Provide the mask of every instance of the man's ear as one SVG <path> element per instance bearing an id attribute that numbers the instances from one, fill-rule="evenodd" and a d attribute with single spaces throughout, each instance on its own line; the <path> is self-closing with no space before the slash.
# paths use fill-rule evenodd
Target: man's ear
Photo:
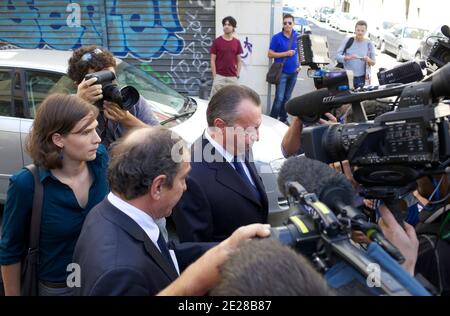
<path id="1" fill-rule="evenodd" d="M 151 185 L 150 190 L 151 197 L 155 200 L 159 200 L 161 197 L 161 193 L 164 185 L 166 184 L 167 178 L 165 175 L 159 175 L 153 180 Z"/>
<path id="2" fill-rule="evenodd" d="M 52 141 L 58 148 L 63 149 L 64 147 L 64 140 L 61 134 L 57 133 L 54 133 L 52 136 Z"/>
<path id="3" fill-rule="evenodd" d="M 220 118 L 216 118 L 213 123 L 214 123 L 214 127 L 221 129 L 225 128 L 226 127 L 226 123 Z"/>

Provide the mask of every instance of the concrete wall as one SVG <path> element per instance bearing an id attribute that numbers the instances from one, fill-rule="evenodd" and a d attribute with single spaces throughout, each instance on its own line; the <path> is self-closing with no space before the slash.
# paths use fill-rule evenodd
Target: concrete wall
<path id="1" fill-rule="evenodd" d="M 271 8 L 272 0 L 221 0 L 216 2 L 216 37 L 223 34 L 223 28 L 221 22 L 223 17 L 231 15 L 237 20 L 237 26 L 236 35 L 241 41 L 244 52 L 242 56 L 243 64 L 240 81 L 241 84 L 246 85 L 257 91 L 261 98 L 263 105 L 263 111 L 266 112 L 267 104 L 268 86 L 265 80 L 266 74 L 268 69 L 269 61 L 267 54 L 270 42 Z M 281 32 L 282 18 L 282 0 L 276 0 L 274 7 L 274 28 L 273 33 Z M 271 94 L 274 95 L 274 85 Z"/>

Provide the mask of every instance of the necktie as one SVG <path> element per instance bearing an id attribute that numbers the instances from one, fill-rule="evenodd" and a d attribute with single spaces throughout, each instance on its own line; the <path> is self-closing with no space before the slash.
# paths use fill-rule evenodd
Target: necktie
<path id="1" fill-rule="evenodd" d="M 256 197 L 258 201 L 261 201 L 261 196 L 258 190 L 252 183 L 245 172 L 245 171 L 242 164 L 244 163 L 238 161 L 235 159 L 234 158 L 232 162 L 237 172 L 242 179 L 253 193 L 255 197 Z"/>
<path id="2" fill-rule="evenodd" d="M 166 259 L 169 264 L 173 267 L 175 271 L 177 271 L 175 267 L 174 263 L 170 255 L 169 250 L 162 234 L 160 232 L 158 238 L 157 243 L 160 249 L 161 253 Z"/>

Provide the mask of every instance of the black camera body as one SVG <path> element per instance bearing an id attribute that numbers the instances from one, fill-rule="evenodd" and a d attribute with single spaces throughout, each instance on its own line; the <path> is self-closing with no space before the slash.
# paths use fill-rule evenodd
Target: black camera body
<path id="1" fill-rule="evenodd" d="M 96 84 L 102 84 L 102 89 L 103 99 L 96 102 L 95 105 L 101 109 L 103 106 L 103 100 L 109 101 L 115 103 L 119 105 L 121 109 L 128 110 L 135 104 L 139 101 L 139 92 L 135 88 L 131 86 L 127 86 L 121 89 L 113 82 L 116 78 L 115 74 L 111 71 L 107 70 L 102 70 L 102 71 L 91 73 L 86 75 L 84 80 L 88 80 L 92 78 L 97 78 Z"/>
<path id="2" fill-rule="evenodd" d="M 449 127 L 450 105 L 439 101 L 439 97 L 450 97 L 450 87 L 448 83 L 450 79 L 450 63 L 436 75 L 432 77 L 432 81 L 416 83 L 397 87 L 394 91 L 401 91 L 397 109 L 380 115 L 372 122 L 345 124 L 327 125 L 305 128 L 302 133 L 302 143 L 307 157 L 327 163 L 338 161 L 348 160 L 352 166 L 358 167 L 354 174 L 355 179 L 364 186 L 371 187 L 388 185 L 395 187 L 405 186 L 428 173 L 443 173 L 445 168 L 441 163 L 450 158 L 450 134 Z M 341 98 L 344 103 L 346 99 L 359 98 L 364 101 L 366 96 L 370 97 L 371 93 L 362 93 Z"/>
<path id="3" fill-rule="evenodd" d="M 450 29 L 447 25 L 443 25 L 441 29 L 442 34 L 448 38 L 444 39 L 438 39 L 431 50 L 428 58 L 428 62 L 434 65 L 438 68 L 442 67 L 446 64 L 450 62 Z"/>

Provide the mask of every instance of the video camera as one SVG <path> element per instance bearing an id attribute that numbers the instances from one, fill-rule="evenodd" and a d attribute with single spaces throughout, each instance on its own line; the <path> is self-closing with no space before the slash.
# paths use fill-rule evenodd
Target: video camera
<path id="1" fill-rule="evenodd" d="M 135 88 L 131 86 L 127 86 L 120 89 L 117 84 L 113 83 L 116 77 L 112 71 L 107 70 L 103 70 L 98 72 L 87 74 L 85 77 L 85 81 L 95 77 L 97 80 L 94 84 L 102 84 L 102 89 L 103 99 L 96 102 L 95 105 L 101 109 L 103 106 L 103 100 L 109 101 L 118 104 L 123 110 L 128 110 L 135 104 L 139 101 L 139 92 Z"/>
<path id="2" fill-rule="evenodd" d="M 284 226 L 276 227 L 271 229 L 271 238 L 277 239 L 283 244 L 293 248 L 309 259 L 319 272 L 323 273 L 331 286 L 339 289 L 340 293 L 347 287 L 361 289 L 361 294 L 386 295 L 424 295 L 428 294 L 419 283 L 406 272 L 399 264 L 405 260 L 401 253 L 383 235 L 377 224 L 369 222 L 364 214 L 353 205 L 354 192 L 352 186 L 343 174 L 339 173 L 324 163 L 300 156 L 287 159 L 281 168 L 278 180 L 280 191 L 287 197 L 293 213 Z M 353 231 L 363 232 L 372 241 L 367 248 L 356 246 L 351 239 Z M 375 266 L 379 267 L 380 274 L 379 285 L 375 289 L 365 283 L 371 276 L 371 267 Z M 357 294 L 353 291 L 347 294 Z"/>
<path id="3" fill-rule="evenodd" d="M 428 62 L 433 65 L 434 65 L 438 68 L 442 67 L 446 64 L 450 62 L 450 29 L 448 25 L 444 25 L 441 29 L 442 34 L 448 38 L 446 39 L 439 39 L 434 45 L 432 49 L 428 58 Z"/>
<path id="4" fill-rule="evenodd" d="M 398 108 L 394 111 L 385 113 L 378 117 L 372 122 L 316 126 L 304 129 L 302 135 L 302 143 L 304 147 L 306 156 L 318 160 L 328 163 L 338 161 L 349 160 L 350 164 L 358 167 L 354 175 L 356 180 L 366 186 L 389 185 L 403 186 L 430 172 L 443 172 L 446 166 L 441 164 L 450 157 L 450 145 L 449 122 L 450 109 L 449 105 L 438 101 L 442 97 L 450 97 L 450 63 L 437 72 L 427 81 L 364 92 L 348 93 L 323 99 L 322 103 L 329 106 L 338 106 L 342 104 L 388 96 L 399 95 Z"/>
<path id="5" fill-rule="evenodd" d="M 374 89 L 373 91 L 347 93 L 337 96 L 325 97 L 322 101 L 322 107 L 337 106 L 348 103 L 358 103 L 363 100 L 398 95 L 398 106 L 396 110 L 382 114 L 372 122 L 315 126 L 303 129 L 301 137 L 306 156 L 326 163 L 348 160 L 351 166 L 356 168 L 352 177 L 364 187 L 361 195 L 368 199 L 382 199 L 390 209 L 399 223 L 403 223 L 403 215 L 400 210 L 400 200 L 416 188 L 416 180 L 424 176 L 443 174 L 447 172 L 450 161 L 450 135 L 449 126 L 450 107 L 448 103 L 441 101 L 441 97 L 450 97 L 450 64 L 448 64 L 423 81 L 411 84 Z"/>

